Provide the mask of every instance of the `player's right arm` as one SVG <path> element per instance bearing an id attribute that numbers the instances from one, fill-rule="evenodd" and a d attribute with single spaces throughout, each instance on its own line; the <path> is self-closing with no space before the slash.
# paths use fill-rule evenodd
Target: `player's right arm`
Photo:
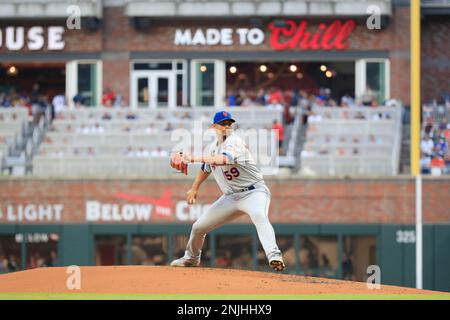
<path id="1" fill-rule="evenodd" d="M 210 173 L 210 172 L 207 171 L 202 169 L 203 170 L 200 170 L 197 176 L 190 189 L 188 190 L 187 195 L 187 200 L 188 204 L 193 204 L 195 203 L 198 191 L 201 185 L 208 177 Z"/>

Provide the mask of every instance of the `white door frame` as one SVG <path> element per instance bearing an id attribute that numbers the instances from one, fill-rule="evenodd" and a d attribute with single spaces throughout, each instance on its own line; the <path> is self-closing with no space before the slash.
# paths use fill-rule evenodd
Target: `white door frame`
<path id="1" fill-rule="evenodd" d="M 385 69 L 385 80 L 384 78 L 385 86 L 385 93 L 384 100 L 390 99 L 390 59 L 360 59 L 355 61 L 355 98 L 359 100 L 366 90 L 367 86 L 366 64 L 371 62 L 375 62 L 384 63 Z"/>
<path id="2" fill-rule="evenodd" d="M 196 68 L 197 64 L 202 63 L 214 63 L 214 106 L 211 107 L 219 108 L 223 107 L 223 100 L 225 96 L 226 88 L 226 68 L 224 60 L 210 59 L 191 59 L 190 76 L 191 83 L 190 94 L 190 101 L 191 105 L 195 107 L 200 107 L 196 103 L 196 94 L 197 88 L 196 75 Z M 200 106 L 201 107 L 205 106 Z"/>
<path id="3" fill-rule="evenodd" d="M 172 71 L 148 70 L 143 70 L 141 71 L 132 71 L 131 78 L 130 94 L 131 100 L 131 108 L 138 108 L 138 104 L 137 81 L 138 78 L 147 78 L 149 85 L 149 97 L 148 108 L 157 109 L 157 92 L 158 94 L 157 79 L 160 78 L 168 78 L 168 108 L 176 108 L 176 74 Z"/>

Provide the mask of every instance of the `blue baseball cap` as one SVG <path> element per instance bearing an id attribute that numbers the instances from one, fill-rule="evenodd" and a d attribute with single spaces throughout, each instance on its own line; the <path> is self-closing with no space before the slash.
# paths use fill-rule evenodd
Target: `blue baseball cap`
<path id="1" fill-rule="evenodd" d="M 213 123 L 216 124 L 225 120 L 229 120 L 233 122 L 236 122 L 232 117 L 231 113 L 226 111 L 220 111 L 216 113 L 213 120 Z"/>

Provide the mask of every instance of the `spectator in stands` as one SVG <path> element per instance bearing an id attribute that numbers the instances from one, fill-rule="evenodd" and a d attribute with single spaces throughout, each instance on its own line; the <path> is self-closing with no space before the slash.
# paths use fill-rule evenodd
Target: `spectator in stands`
<path id="1" fill-rule="evenodd" d="M 431 170 L 431 157 L 426 156 L 425 153 L 421 152 L 420 153 L 420 163 L 421 173 L 424 174 L 430 174 Z"/>
<path id="2" fill-rule="evenodd" d="M 145 129 L 145 133 L 150 134 L 154 134 L 158 133 L 158 130 L 153 123 L 150 123 Z"/>
<path id="3" fill-rule="evenodd" d="M 106 107 L 112 107 L 115 101 L 116 95 L 112 89 L 108 87 L 107 87 L 104 92 L 102 98 L 102 105 Z"/>
<path id="4" fill-rule="evenodd" d="M 130 132 L 134 131 L 132 127 L 131 126 L 126 124 L 126 126 L 125 124 L 122 128 L 122 131 L 130 133 Z"/>
<path id="5" fill-rule="evenodd" d="M 18 270 L 18 265 L 16 261 L 16 258 L 12 255 L 10 255 L 7 262 L 7 267 L 9 272 L 13 272 Z"/>
<path id="6" fill-rule="evenodd" d="M 316 247 L 315 246 L 311 246 L 308 251 L 308 269 L 314 273 L 316 273 L 315 272 L 319 266 L 319 262 L 318 251 Z"/>
<path id="7" fill-rule="evenodd" d="M 290 106 L 286 104 L 283 108 L 283 121 L 284 125 L 289 125 L 293 123 L 294 119 L 294 117 L 291 111 L 291 110 Z"/>
<path id="8" fill-rule="evenodd" d="M 151 156 L 154 157 L 166 157 L 168 156 L 168 152 L 163 149 L 162 147 L 158 146 L 156 149 L 151 152 Z"/>
<path id="9" fill-rule="evenodd" d="M 378 100 L 374 98 L 373 100 L 372 98 L 371 107 L 379 107 L 380 104 L 379 104 Z"/>
<path id="10" fill-rule="evenodd" d="M 90 156 L 95 156 L 96 154 L 96 153 L 93 147 L 88 147 L 87 151 L 87 155 Z"/>
<path id="11" fill-rule="evenodd" d="M 359 111 L 358 111 L 355 116 L 354 118 L 357 119 L 365 119 L 365 117 L 363 113 Z"/>
<path id="12" fill-rule="evenodd" d="M 149 157 L 150 155 L 149 151 L 144 148 L 145 147 L 140 147 L 138 151 L 136 153 L 136 157 Z"/>
<path id="13" fill-rule="evenodd" d="M 237 105 L 237 101 L 235 93 L 233 90 L 228 90 L 226 99 L 226 103 L 228 106 L 233 107 Z"/>
<path id="14" fill-rule="evenodd" d="M 111 120 L 112 118 L 111 114 L 107 112 L 105 112 L 102 116 L 102 120 Z"/>
<path id="15" fill-rule="evenodd" d="M 444 158 L 448 150 L 448 144 L 443 132 L 440 134 L 435 145 L 435 155 L 441 158 Z"/>
<path id="16" fill-rule="evenodd" d="M 126 119 L 129 120 L 136 120 L 138 119 L 138 115 L 134 113 L 131 111 L 129 111 L 126 116 Z"/>
<path id="17" fill-rule="evenodd" d="M 319 149 L 318 153 L 322 155 L 330 154 L 329 153 L 329 151 L 327 147 L 325 146 L 327 145 L 321 145 L 321 147 Z"/>
<path id="18" fill-rule="evenodd" d="M 123 96 L 121 94 L 117 94 L 115 97 L 113 105 L 115 108 L 119 108 L 123 107 Z"/>
<path id="19" fill-rule="evenodd" d="M 342 264 L 343 279 L 346 280 L 354 280 L 354 274 L 353 257 L 349 253 L 345 252 Z"/>
<path id="20" fill-rule="evenodd" d="M 257 93 L 256 96 L 255 101 L 256 105 L 263 106 L 267 105 L 266 104 L 266 94 L 263 88 L 260 88 Z"/>
<path id="21" fill-rule="evenodd" d="M 77 93 L 73 98 L 73 102 L 76 108 L 78 108 L 82 106 L 85 106 L 85 98 L 79 93 Z"/>
<path id="22" fill-rule="evenodd" d="M 32 105 L 33 111 L 33 113 L 37 112 L 33 110 L 36 108 L 39 108 L 39 99 L 41 95 L 39 83 L 34 83 L 32 87 L 32 90 L 30 96 L 30 101 Z"/>
<path id="23" fill-rule="evenodd" d="M 284 101 L 282 93 L 278 88 L 274 87 L 273 86 L 270 90 L 268 98 L 268 103 L 267 107 L 271 109 L 282 110 Z"/>
<path id="24" fill-rule="evenodd" d="M 73 132 L 73 128 L 71 124 L 68 124 L 65 129 L 66 134 L 67 133 L 71 133 Z"/>
<path id="25" fill-rule="evenodd" d="M 283 154 L 283 150 L 282 148 L 284 137 L 284 129 L 280 122 L 278 120 L 274 120 L 273 122 L 272 129 L 276 131 L 278 142 L 280 153 L 281 154 Z"/>
<path id="26" fill-rule="evenodd" d="M 312 110 L 308 117 L 308 123 L 321 122 L 323 119 L 321 115 L 319 114 L 317 114 L 313 111 Z"/>
<path id="27" fill-rule="evenodd" d="M 62 93 L 58 93 L 60 94 L 55 95 L 52 100 L 52 119 L 54 119 L 56 115 L 63 111 L 67 104 L 65 95 Z"/>
<path id="28" fill-rule="evenodd" d="M 232 254 L 230 250 L 224 250 L 226 251 L 222 255 L 217 258 L 216 259 L 216 267 L 221 268 L 229 268 L 231 267 L 233 262 L 232 255 Z"/>
<path id="29" fill-rule="evenodd" d="M 315 152 L 314 151 L 311 144 L 307 144 L 303 149 L 301 152 L 301 157 L 304 157 L 315 156 Z"/>
<path id="30" fill-rule="evenodd" d="M 0 255 L 0 274 L 7 273 L 9 271 L 8 268 L 8 261 L 4 255 Z"/>
<path id="31" fill-rule="evenodd" d="M 321 272 L 320 276 L 323 277 L 328 277 L 332 275 L 332 270 L 328 256 L 326 254 L 322 254 L 321 257 Z"/>
<path id="32" fill-rule="evenodd" d="M 319 90 L 319 94 L 317 98 L 325 103 L 325 105 L 329 105 L 329 103 L 331 99 L 331 90 L 328 88 L 320 88 Z"/>
<path id="33" fill-rule="evenodd" d="M 95 133 L 100 134 L 104 133 L 104 128 L 99 123 L 95 123 L 94 127 L 92 127 L 90 131 L 92 132 L 90 133 Z"/>
<path id="34" fill-rule="evenodd" d="M 377 137 L 373 134 L 369 134 L 368 141 L 371 144 L 381 144 L 382 142 L 381 138 Z"/>
<path id="35" fill-rule="evenodd" d="M 169 132 L 173 130 L 174 129 L 171 123 L 169 122 L 167 122 L 167 124 L 164 130 L 164 131 Z"/>
<path id="36" fill-rule="evenodd" d="M 424 136 L 421 142 L 420 148 L 421 152 L 423 152 L 425 156 L 430 158 L 430 161 L 433 154 L 434 146 L 434 142 L 431 140 L 429 135 L 424 135 Z"/>
<path id="37" fill-rule="evenodd" d="M 353 97 L 351 96 L 347 93 L 345 93 L 344 96 L 341 97 L 341 107 L 355 107 L 356 105 Z"/>
<path id="38" fill-rule="evenodd" d="M 62 157 L 64 156 L 64 152 L 62 148 L 57 148 L 59 149 L 56 149 L 49 153 L 50 156 L 57 157 Z"/>
<path id="39" fill-rule="evenodd" d="M 125 156 L 130 157 L 135 157 L 136 155 L 136 154 L 131 146 L 128 146 L 124 153 Z"/>
<path id="40" fill-rule="evenodd" d="M 90 128 L 85 125 L 86 124 L 81 124 L 76 130 L 77 133 L 82 134 L 87 134 L 91 133 L 91 132 Z"/>
<path id="41" fill-rule="evenodd" d="M 371 106 L 373 105 L 373 101 L 376 100 L 376 95 L 375 93 L 370 86 L 367 86 L 366 90 L 363 94 L 361 98 L 361 102 L 363 106 Z"/>
<path id="42" fill-rule="evenodd" d="M 191 112 L 186 112 L 182 115 L 181 119 L 192 119 L 192 117 L 190 113 Z"/>

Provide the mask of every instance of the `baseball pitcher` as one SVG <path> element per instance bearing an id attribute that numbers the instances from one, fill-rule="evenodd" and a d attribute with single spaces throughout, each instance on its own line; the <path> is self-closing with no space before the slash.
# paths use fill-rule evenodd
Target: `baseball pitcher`
<path id="1" fill-rule="evenodd" d="M 283 271 L 285 267 L 281 253 L 276 242 L 274 230 L 269 220 L 268 216 L 271 194 L 264 181 L 261 173 L 244 142 L 239 136 L 232 131 L 231 126 L 235 121 L 230 113 L 226 111 L 218 111 L 214 117 L 212 127 L 215 131 L 217 139 L 206 151 L 204 155 L 199 156 L 182 153 L 174 154 L 171 158 L 171 166 L 187 174 L 187 163 L 202 163 L 201 169 L 190 189 L 187 193 L 187 204 L 194 204 L 201 185 L 208 177 L 212 173 L 223 194 L 193 225 L 187 245 L 184 256 L 171 262 L 170 266 L 191 267 L 199 266 L 200 262 L 202 249 L 207 233 L 240 216 L 243 212 L 249 215 L 257 230 L 259 239 L 263 247 L 270 266 L 277 271 Z"/>

